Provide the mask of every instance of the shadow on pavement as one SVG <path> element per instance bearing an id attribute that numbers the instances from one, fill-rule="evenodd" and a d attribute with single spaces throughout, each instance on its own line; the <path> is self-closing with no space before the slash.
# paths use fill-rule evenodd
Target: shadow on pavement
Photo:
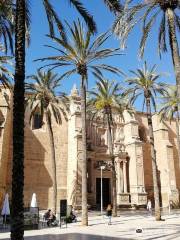
<path id="1" fill-rule="evenodd" d="M 153 240 L 157 239 L 157 240 L 159 239 L 164 240 L 162 239 L 171 240 L 180 239 L 180 232 L 179 228 L 180 226 L 179 224 L 177 225 L 172 224 L 172 225 L 169 224 L 165 226 L 161 226 L 152 228 L 142 228 L 142 233 L 138 235 L 141 237 L 139 239 Z M 123 229 L 118 231 L 120 235 L 124 234 L 126 236 L 128 235 L 128 231 L 124 229 Z M 127 229 L 130 233 L 134 231 L 134 230 L 132 227 L 131 229 Z M 170 230 L 174 230 L 174 232 L 169 233 L 166 231 L 172 231 Z M 158 231 L 161 230 L 161 232 Z M 166 233 L 164 232 L 165 230 L 166 232 Z M 126 238 L 125 238 L 123 239 L 128 239 Z M 175 226 L 175 230 L 174 228 Z"/>
<path id="2" fill-rule="evenodd" d="M 44 235 L 32 236 L 24 237 L 25 240 L 134 240 L 131 238 L 125 238 L 117 237 L 119 238 L 114 237 L 100 236 L 88 234 L 70 233 L 66 234 L 48 234 Z M 1 239 L 4 240 L 9 240 L 9 238 L 5 238 L 7 239 Z"/>

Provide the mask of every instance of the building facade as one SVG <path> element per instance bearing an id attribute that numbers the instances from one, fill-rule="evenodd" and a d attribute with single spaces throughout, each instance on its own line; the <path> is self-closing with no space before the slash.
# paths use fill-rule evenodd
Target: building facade
<path id="1" fill-rule="evenodd" d="M 117 116 L 114 119 L 115 122 L 113 130 L 117 183 L 117 200 L 118 206 L 139 206 L 147 204 L 147 199 L 153 200 L 153 191 L 152 170 L 148 129 L 146 114 L 138 112 L 133 115 L 129 115 L 128 112 L 124 112 L 124 120 Z M 69 97 L 70 101 L 70 111 L 67 122 L 64 118 L 59 126 L 54 120 L 52 123 L 55 145 L 57 173 L 57 206 L 59 206 L 60 199 L 67 199 L 69 205 L 80 207 L 81 203 L 81 167 L 82 155 L 80 99 L 76 87 L 73 88 Z M 25 175 L 24 198 L 26 207 L 30 204 L 32 194 L 36 192 L 39 208 L 44 209 L 51 208 L 52 200 L 52 178 L 51 161 L 49 139 L 45 121 L 41 119 L 38 112 L 34 116 L 33 120 L 29 123 L 29 113 L 27 109 L 25 123 Z M 107 130 L 101 118 L 91 121 L 87 119 L 87 174 L 88 204 L 93 207 L 99 207 L 101 199 L 101 177 L 102 179 L 102 185 L 103 205 L 105 206 L 112 201 L 112 178 L 111 165 L 108 148 L 107 135 Z M 160 122 L 158 115 L 153 115 L 153 122 L 158 170 L 158 179 L 160 190 L 161 205 L 166 208 L 171 200 L 175 206 L 179 205 L 180 177 L 180 172 L 177 147 L 177 142 L 175 122 Z M 12 157 L 12 97 L 8 90 L 2 89 L 0 93 L 0 206 L 1 206 L 5 192 L 9 192 L 11 197 L 11 179 Z"/>

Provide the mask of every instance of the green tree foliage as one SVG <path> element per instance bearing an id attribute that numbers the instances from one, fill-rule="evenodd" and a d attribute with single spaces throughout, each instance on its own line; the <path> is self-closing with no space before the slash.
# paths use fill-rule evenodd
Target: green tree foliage
<path id="1" fill-rule="evenodd" d="M 67 97 L 63 93 L 60 98 L 56 96 L 56 90 L 61 86 L 60 77 L 56 74 L 50 71 L 46 72 L 42 72 L 39 70 L 36 75 L 32 75 L 27 78 L 34 80 L 34 83 L 27 83 L 26 86 L 27 91 L 29 91 L 29 94 L 27 94 L 27 102 L 31 112 L 30 116 L 30 120 L 36 112 L 39 112 L 43 120 L 44 117 L 46 121 L 49 138 L 51 155 L 52 169 L 53 195 L 52 193 L 52 208 L 54 213 L 56 213 L 57 197 L 57 180 L 56 169 L 57 161 L 55 155 L 55 149 L 54 136 L 52 126 L 52 122 L 54 118 L 57 124 L 61 124 L 62 120 L 62 114 L 67 121 L 66 113 L 68 108 L 66 102 L 67 104 Z"/>
<path id="2" fill-rule="evenodd" d="M 151 149 L 152 169 L 153 179 L 154 194 L 155 204 L 155 216 L 156 220 L 161 220 L 160 204 L 159 195 L 159 190 L 157 172 L 157 167 L 156 154 L 154 146 L 154 135 L 153 130 L 152 119 L 151 106 L 153 106 L 156 112 L 156 103 L 155 98 L 157 94 L 158 94 L 162 95 L 166 93 L 166 89 L 167 85 L 165 83 L 161 82 L 157 82 L 161 75 L 157 73 L 156 72 L 156 65 L 154 65 L 149 71 L 146 63 L 146 61 L 142 69 L 138 69 L 135 71 L 130 71 L 133 75 L 133 77 L 127 80 L 129 87 L 124 93 L 125 95 L 130 97 L 130 102 L 133 103 L 137 100 L 138 97 L 142 95 L 144 99 L 143 106 L 146 105 L 146 109 L 148 124 L 150 141 Z"/>
<path id="3" fill-rule="evenodd" d="M 142 23 L 142 36 L 140 42 L 139 50 L 139 54 L 141 57 L 143 56 L 147 40 L 152 30 L 156 29 L 155 24 L 159 23 L 158 31 L 157 35 L 158 43 L 158 50 L 161 57 L 161 52 L 166 52 L 168 48 L 167 47 L 167 36 L 169 39 L 169 44 L 176 77 L 176 83 L 178 91 L 178 95 L 180 98 L 180 62 L 178 42 L 177 36 L 180 30 L 180 15 L 179 17 L 180 9 L 180 0 L 152 0 L 136 1 L 126 0 L 123 9 L 116 19 L 113 25 L 113 32 L 120 38 L 122 47 L 125 47 L 126 41 L 129 35 L 137 24 Z"/>
<path id="4" fill-rule="evenodd" d="M 61 77 L 66 78 L 75 73 L 79 74 L 81 77 L 81 105 L 82 127 L 82 143 L 83 147 L 82 168 L 82 225 L 88 225 L 87 206 L 87 176 L 86 171 L 87 167 L 86 156 L 86 90 L 88 78 L 88 74 L 91 72 L 94 76 L 102 75 L 102 71 L 108 71 L 112 73 L 119 74 L 122 72 L 119 69 L 111 65 L 100 63 L 99 62 L 107 58 L 115 55 L 119 55 L 119 48 L 114 49 L 112 48 L 102 48 L 103 45 L 110 36 L 107 32 L 100 35 L 96 39 L 92 40 L 92 33 L 84 28 L 79 20 L 76 24 L 74 21 L 72 28 L 67 22 L 67 27 L 69 31 L 69 37 L 65 40 L 55 37 L 48 36 L 56 43 L 56 47 L 50 45 L 46 46 L 57 52 L 57 55 L 38 59 L 38 61 L 51 61 L 42 67 L 50 67 L 50 69 L 58 68 L 63 66 L 67 68 L 65 72 Z"/>

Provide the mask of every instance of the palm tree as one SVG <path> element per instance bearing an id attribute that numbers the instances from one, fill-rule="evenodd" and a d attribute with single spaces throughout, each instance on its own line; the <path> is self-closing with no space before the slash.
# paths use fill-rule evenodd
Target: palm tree
<path id="1" fill-rule="evenodd" d="M 25 48 L 26 30 L 26 26 L 30 21 L 26 22 L 29 18 L 28 0 L 16 0 L 15 9 L 15 74 L 14 79 L 15 83 L 14 88 L 13 103 L 13 151 L 12 184 L 12 211 L 11 238 L 13 240 L 22 240 L 24 235 L 23 224 L 23 197 L 24 175 L 24 113 L 25 106 L 24 105 L 24 94 L 25 90 L 24 86 L 25 74 Z M 56 24 L 64 40 L 65 40 L 65 37 L 62 24 L 55 11 L 50 1 L 51 0 L 42 0 L 45 8 L 50 30 L 50 35 L 54 35 L 54 23 Z M 92 17 L 88 13 L 80 1 L 76 0 L 69 0 L 70 3 L 72 3 L 86 21 L 91 31 L 91 32 L 96 30 L 95 24 Z M 106 0 L 106 4 L 115 2 L 117 0 Z M 118 6 L 113 4 L 114 8 Z M 1 1 L 4 2 L 8 1 Z"/>
<path id="2" fill-rule="evenodd" d="M 66 102 L 67 98 L 65 98 L 65 95 L 62 95 L 61 98 L 57 97 L 55 92 L 57 88 L 61 86 L 59 76 L 50 71 L 46 72 L 42 72 L 38 70 L 36 75 L 32 75 L 27 77 L 35 81 L 34 83 L 27 83 L 26 88 L 31 93 L 27 97 L 27 102 L 29 107 L 31 111 L 30 117 L 30 121 L 35 112 L 39 110 L 42 118 L 45 117 L 50 144 L 50 148 L 52 161 L 52 179 L 53 185 L 52 204 L 53 212 L 56 213 L 57 197 L 57 184 L 56 167 L 55 146 L 53 133 L 52 124 L 53 116 L 57 123 L 60 124 L 62 120 L 62 113 L 67 120 L 66 115 L 64 108 L 67 109 Z"/>
<path id="3" fill-rule="evenodd" d="M 160 109 L 159 113 L 161 117 L 161 120 L 166 119 L 170 120 L 170 121 L 174 119 L 175 117 L 176 125 L 177 143 L 178 150 L 179 164 L 179 169 L 180 167 L 180 135 L 179 130 L 180 118 L 178 109 L 180 104 L 180 100 L 177 96 L 177 87 L 172 85 L 168 87 L 168 90 L 166 94 L 162 98 L 163 102 L 162 103 L 161 109 Z"/>
<path id="4" fill-rule="evenodd" d="M 13 0 L 7 0 L 5 1 L 0 1 L 0 37 L 3 41 L 4 49 L 5 47 L 5 51 L 7 54 L 8 48 L 9 47 L 11 51 L 12 53 L 13 51 L 13 42 L 14 24 L 13 18 L 14 14 L 14 7 Z"/>
<path id="5" fill-rule="evenodd" d="M 23 240 L 24 230 L 24 213 L 23 215 L 24 209 L 23 197 L 24 179 L 24 112 L 25 108 L 24 103 L 24 94 L 25 64 L 25 36 L 26 30 L 25 26 L 26 12 L 26 5 L 25 0 L 16 0 L 16 13 L 15 36 L 15 73 L 14 78 L 15 84 L 14 84 L 13 107 L 13 152 L 12 175 L 12 198 L 11 221 L 11 240 Z"/>
<path id="6" fill-rule="evenodd" d="M 96 76 L 98 75 L 102 76 L 102 71 L 105 70 L 116 74 L 120 73 L 120 70 L 110 65 L 104 64 L 98 64 L 98 61 L 114 55 L 119 55 L 119 48 L 115 49 L 101 49 L 101 47 L 106 40 L 110 36 L 106 33 L 104 33 L 98 37 L 91 43 L 91 39 L 92 35 L 90 31 L 86 31 L 80 21 L 77 23 L 74 22 L 73 27 L 72 27 L 67 23 L 68 28 L 70 33 L 69 38 L 65 41 L 62 39 L 55 37 L 50 37 L 57 45 L 57 47 L 51 46 L 46 46 L 58 52 L 57 56 L 41 58 L 36 61 L 52 61 L 52 62 L 43 66 L 44 67 L 51 67 L 50 69 L 61 67 L 61 66 L 70 67 L 62 76 L 62 78 L 68 77 L 75 73 L 79 74 L 81 78 L 81 85 L 80 89 L 81 95 L 81 106 L 82 128 L 82 146 L 83 150 L 82 163 L 82 225 L 88 225 L 87 208 L 87 173 L 86 150 L 86 89 L 88 78 L 88 73 L 90 72 Z"/>
<path id="7" fill-rule="evenodd" d="M 50 34 L 52 37 L 54 34 L 54 23 L 58 26 L 58 30 L 59 30 L 61 34 L 64 39 L 66 38 L 62 21 L 60 20 L 53 7 L 50 0 L 42 0 L 43 2 L 44 8 L 45 8 L 48 21 L 49 24 Z M 87 25 L 89 30 L 93 33 L 97 31 L 96 23 L 94 22 L 93 17 L 94 16 L 90 15 L 83 5 L 80 0 L 65 0 L 68 2 L 76 9 L 83 18 Z M 108 7 L 110 11 L 114 13 L 116 16 L 120 11 L 121 13 L 122 7 L 120 3 L 119 0 L 104 0 L 104 4 Z"/>
<path id="8" fill-rule="evenodd" d="M 106 122 L 107 123 L 108 141 L 110 157 L 112 165 L 111 164 L 112 176 L 112 188 L 113 210 L 113 216 L 117 216 L 117 199 L 116 178 L 115 160 L 114 151 L 114 141 L 113 137 L 112 130 L 114 126 L 113 117 L 114 114 L 120 114 L 123 119 L 123 112 L 126 108 L 126 106 L 123 98 L 120 98 L 120 92 L 121 88 L 120 88 L 119 84 L 114 81 L 110 81 L 106 79 L 99 78 L 99 81 L 96 82 L 96 88 L 93 89 L 95 90 L 89 91 L 89 93 L 91 97 L 88 103 L 90 107 L 90 112 L 93 117 L 97 114 L 100 114 Z"/>
<path id="9" fill-rule="evenodd" d="M 157 82 L 161 75 L 156 73 L 156 65 L 155 65 L 149 70 L 148 70 L 146 62 L 145 63 L 143 69 L 138 69 L 135 71 L 131 71 L 131 73 L 135 76 L 127 80 L 127 82 L 130 87 L 124 93 L 125 95 L 129 95 L 130 96 L 130 100 L 133 104 L 134 103 L 138 97 L 142 95 L 144 99 L 143 106 L 146 105 L 146 108 L 148 124 L 150 140 L 151 150 L 152 165 L 153 183 L 154 188 L 155 210 L 155 216 L 156 220 L 161 220 L 160 204 L 159 195 L 160 194 L 159 189 L 157 175 L 157 171 L 156 152 L 154 146 L 154 137 L 152 121 L 151 104 L 154 108 L 156 112 L 156 105 L 155 98 L 156 94 L 160 94 L 161 95 L 165 94 L 166 90 L 165 89 L 166 85 L 165 84 L 161 82 Z"/>
<path id="10" fill-rule="evenodd" d="M 178 97 L 180 97 L 180 60 L 178 43 L 177 38 L 178 32 L 180 29 L 180 19 L 179 15 L 180 9 L 180 0 L 148 0 L 140 1 L 140 3 L 136 3 L 129 6 L 130 0 L 126 0 L 126 2 L 124 6 L 124 10 L 120 13 L 114 23 L 113 28 L 114 33 L 120 38 L 123 47 L 130 33 L 137 24 L 142 21 L 143 25 L 142 32 L 142 37 L 140 42 L 139 53 L 142 58 L 146 44 L 150 32 L 153 28 L 156 23 L 158 18 L 160 17 L 159 21 L 158 40 L 158 49 L 161 57 L 161 52 L 167 52 L 166 35 L 168 35 L 169 39 L 169 44 L 171 52 L 173 64 L 174 66 L 176 78 L 176 82 L 178 94 Z"/>

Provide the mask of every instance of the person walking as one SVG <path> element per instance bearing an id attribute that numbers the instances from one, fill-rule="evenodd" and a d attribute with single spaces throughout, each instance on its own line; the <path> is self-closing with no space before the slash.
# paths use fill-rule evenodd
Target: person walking
<path id="1" fill-rule="evenodd" d="M 108 225 L 111 225 L 112 209 L 112 205 L 110 204 L 109 203 L 106 210 L 109 221 L 108 220 Z"/>
<path id="2" fill-rule="evenodd" d="M 152 211 L 152 206 L 150 198 L 147 202 L 147 210 L 150 214 Z"/>

